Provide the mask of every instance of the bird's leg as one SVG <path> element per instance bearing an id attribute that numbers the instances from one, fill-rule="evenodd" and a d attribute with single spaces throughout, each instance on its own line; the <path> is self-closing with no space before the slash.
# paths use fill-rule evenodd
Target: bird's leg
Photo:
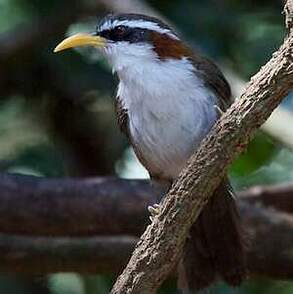
<path id="1" fill-rule="evenodd" d="M 159 178 L 155 178 L 151 176 L 152 180 L 152 185 L 155 191 L 157 197 L 157 202 L 160 202 L 165 195 L 168 191 L 171 185 L 171 181 L 163 180 Z M 159 214 L 160 210 L 160 205 L 157 203 L 154 204 L 147 207 L 149 208 L 147 208 L 150 214 L 149 218 L 152 222 L 153 221 L 155 217 Z"/>
<path id="2" fill-rule="evenodd" d="M 154 219 L 154 217 L 158 215 L 160 211 L 160 205 L 156 203 L 152 205 L 149 205 L 147 208 L 150 214 L 151 215 L 149 217 L 152 222 Z"/>
<path id="3" fill-rule="evenodd" d="M 224 112 L 218 105 L 214 105 L 214 107 L 220 115 L 221 117 L 224 113 Z"/>

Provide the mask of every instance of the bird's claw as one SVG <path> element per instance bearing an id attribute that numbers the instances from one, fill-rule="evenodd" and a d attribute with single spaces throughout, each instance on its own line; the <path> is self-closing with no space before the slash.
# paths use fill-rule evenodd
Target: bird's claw
<path id="1" fill-rule="evenodd" d="M 149 211 L 150 215 L 149 217 L 151 221 L 153 221 L 155 216 L 159 214 L 160 210 L 160 206 L 159 204 L 155 204 L 153 205 L 151 207 L 151 205 L 147 207 L 148 211 Z"/>
<path id="2" fill-rule="evenodd" d="M 218 105 L 214 105 L 214 107 L 220 115 L 221 117 L 224 113 L 224 112 Z"/>

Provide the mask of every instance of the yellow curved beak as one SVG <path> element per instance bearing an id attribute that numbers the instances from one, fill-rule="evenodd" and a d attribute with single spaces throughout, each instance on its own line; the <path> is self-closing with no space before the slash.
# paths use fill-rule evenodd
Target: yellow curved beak
<path id="1" fill-rule="evenodd" d="M 67 38 L 60 43 L 54 50 L 55 53 L 66 49 L 83 46 L 87 46 L 104 47 L 107 43 L 106 39 L 103 38 L 99 36 L 95 36 L 88 34 L 81 33 L 77 34 Z"/>

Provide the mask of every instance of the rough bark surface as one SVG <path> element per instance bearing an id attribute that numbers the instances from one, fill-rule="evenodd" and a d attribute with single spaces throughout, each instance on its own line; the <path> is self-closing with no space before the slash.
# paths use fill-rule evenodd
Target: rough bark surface
<path id="1" fill-rule="evenodd" d="M 160 206 L 160 212 L 141 237 L 126 268 L 117 280 L 111 293 L 154 293 L 162 283 L 172 269 L 179 260 L 186 237 L 191 226 L 198 216 L 214 190 L 220 182 L 232 160 L 245 148 L 257 129 L 261 126 L 293 86 L 293 40 L 292 19 L 293 7 L 292 0 L 288 0 L 285 6 L 286 18 L 286 25 L 288 29 L 288 35 L 278 51 L 274 53 L 270 60 L 251 80 L 243 95 L 233 104 L 215 125 L 196 153 L 192 156 L 188 164 L 163 200 Z"/>

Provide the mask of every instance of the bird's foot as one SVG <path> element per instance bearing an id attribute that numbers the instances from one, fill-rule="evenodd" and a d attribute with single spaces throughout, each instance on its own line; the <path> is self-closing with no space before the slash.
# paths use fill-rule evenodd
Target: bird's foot
<path id="1" fill-rule="evenodd" d="M 149 217 L 151 221 L 153 221 L 155 216 L 157 216 L 159 214 L 160 210 L 160 206 L 159 204 L 156 204 L 152 205 L 151 207 L 151 205 L 147 207 L 148 211 L 149 211 L 150 215 Z"/>
<path id="2" fill-rule="evenodd" d="M 218 105 L 214 105 L 214 107 L 220 115 L 221 117 L 224 113 L 224 112 Z"/>

